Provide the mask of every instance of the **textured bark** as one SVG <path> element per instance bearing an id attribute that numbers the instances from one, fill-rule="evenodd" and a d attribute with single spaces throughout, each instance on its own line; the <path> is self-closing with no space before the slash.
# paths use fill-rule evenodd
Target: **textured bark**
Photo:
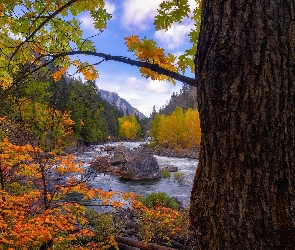
<path id="1" fill-rule="evenodd" d="M 190 220 L 197 243 L 194 249 L 295 249 L 295 199 L 294 195 L 295 159 L 295 0 L 204 0 L 201 26 L 196 63 L 197 86 L 202 135 L 199 163 L 194 182 L 191 198 Z"/>

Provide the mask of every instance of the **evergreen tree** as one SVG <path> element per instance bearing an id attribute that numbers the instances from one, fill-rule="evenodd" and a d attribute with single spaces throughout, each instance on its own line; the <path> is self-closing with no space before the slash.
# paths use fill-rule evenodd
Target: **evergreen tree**
<path id="1" fill-rule="evenodd" d="M 74 128 L 74 132 L 77 137 L 87 144 L 106 140 L 108 136 L 108 129 L 106 119 L 103 113 L 103 109 L 102 100 L 100 96 L 99 92 L 94 83 L 89 81 L 84 84 L 82 82 L 75 80 L 71 85 L 71 89 L 68 103 L 67 104 L 67 108 L 71 113 L 72 118 L 75 122 Z"/>
<path id="2" fill-rule="evenodd" d="M 155 117 L 158 113 L 156 110 L 155 105 L 154 104 L 152 111 L 152 113 L 150 115 L 150 119 L 154 119 Z"/>

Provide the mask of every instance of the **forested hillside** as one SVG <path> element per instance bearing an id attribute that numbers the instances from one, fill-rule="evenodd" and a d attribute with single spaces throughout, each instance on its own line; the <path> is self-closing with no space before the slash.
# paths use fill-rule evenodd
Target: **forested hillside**
<path id="1" fill-rule="evenodd" d="M 162 114 L 169 115 L 174 111 L 176 107 L 180 107 L 184 110 L 186 110 L 190 108 L 192 109 L 196 109 L 197 107 L 197 96 L 196 87 L 191 86 L 184 84 L 182 88 L 179 93 L 173 93 L 167 105 L 161 108 L 160 107 L 159 113 Z"/>
<path id="2" fill-rule="evenodd" d="M 50 121 L 58 119 L 65 115 L 72 120 L 73 132 L 72 136 L 67 136 L 63 142 L 59 142 L 61 148 L 68 144 L 78 142 L 85 144 L 101 142 L 106 141 L 108 137 L 117 137 L 119 133 L 118 118 L 125 116 L 122 111 L 101 98 L 99 90 L 93 81 L 88 81 L 84 83 L 81 80 L 65 76 L 56 82 L 49 78 L 42 82 L 31 82 L 22 85 L 8 96 L 1 100 L 1 116 L 4 116 L 13 121 L 13 126 L 18 129 L 11 130 L 9 134 L 9 138 L 13 138 L 17 142 L 38 141 L 41 137 L 48 149 L 52 149 L 57 142 L 53 142 L 55 137 L 58 137 L 58 129 L 55 127 L 50 128 Z M 45 132 L 41 127 L 45 124 L 49 125 L 49 130 Z"/>

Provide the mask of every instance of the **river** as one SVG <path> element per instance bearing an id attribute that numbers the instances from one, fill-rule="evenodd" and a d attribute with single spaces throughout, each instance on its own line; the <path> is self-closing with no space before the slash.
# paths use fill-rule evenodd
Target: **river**
<path id="1" fill-rule="evenodd" d="M 189 204 L 191 190 L 198 160 L 194 159 L 167 157 L 154 155 L 160 165 L 172 165 L 178 167 L 178 171 L 183 173 L 184 177 L 182 182 L 177 181 L 174 177 L 174 173 L 171 173 L 169 178 L 162 178 L 155 180 L 141 180 L 139 181 L 123 180 L 115 176 L 107 174 L 99 174 L 96 178 L 89 182 L 89 185 L 94 188 L 101 188 L 105 190 L 118 190 L 122 192 L 133 192 L 141 195 L 144 197 L 149 194 L 155 192 L 166 192 L 169 196 L 174 197 L 185 206 Z M 92 147 L 80 154 L 76 155 L 79 161 L 84 162 L 84 167 L 88 167 L 90 161 L 96 156 L 104 154 L 101 150 L 102 145 L 92 146 Z M 108 145 L 116 146 L 120 144 L 128 147 L 135 148 L 139 146 L 140 142 L 124 142 L 122 143 L 113 143 Z"/>

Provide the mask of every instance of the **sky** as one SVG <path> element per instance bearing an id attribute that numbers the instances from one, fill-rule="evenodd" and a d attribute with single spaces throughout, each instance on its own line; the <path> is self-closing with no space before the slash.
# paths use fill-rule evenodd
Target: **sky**
<path id="1" fill-rule="evenodd" d="M 188 34 L 194 27 L 194 23 L 188 18 L 181 23 L 174 24 L 167 32 L 161 31 L 156 31 L 153 24 L 153 18 L 157 13 L 157 9 L 162 0 L 107 0 L 105 8 L 107 9 L 108 13 L 112 14 L 112 18 L 107 24 L 107 28 L 101 33 L 94 28 L 92 19 L 88 13 L 81 13 L 78 17 L 84 33 L 84 37 L 93 37 L 90 39 L 94 42 L 97 52 L 120 56 L 126 56 L 134 59 L 133 53 L 129 52 L 125 44 L 124 37 L 133 35 L 137 35 L 141 38 L 154 39 L 159 46 L 165 49 L 165 51 L 176 55 L 181 55 L 186 49 L 190 48 Z M 117 62 L 106 61 L 96 66 L 100 77 L 96 81 L 98 88 L 109 91 L 118 93 L 120 97 L 126 100 L 146 116 L 149 117 L 154 105 L 157 111 L 168 102 L 173 92 L 179 92 L 182 86 L 182 82 L 177 82 L 176 86 L 169 82 L 165 81 L 154 81 L 141 76 L 137 67 Z M 102 59 L 96 58 L 86 59 L 91 63 L 98 62 Z M 189 0 L 192 6 L 194 6 L 194 0 Z M 70 68 L 69 74 L 73 73 Z"/>

